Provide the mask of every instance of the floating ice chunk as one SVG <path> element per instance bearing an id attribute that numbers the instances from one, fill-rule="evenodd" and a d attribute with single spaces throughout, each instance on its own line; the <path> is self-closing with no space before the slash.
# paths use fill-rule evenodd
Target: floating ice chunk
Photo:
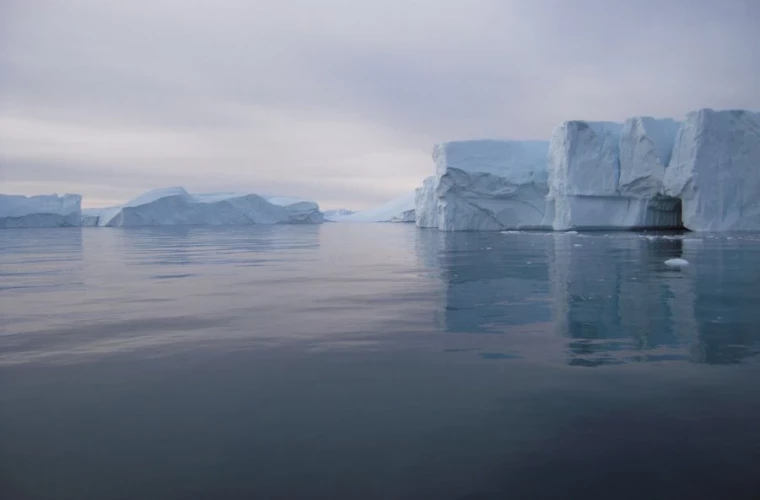
<path id="1" fill-rule="evenodd" d="M 687 260 L 679 258 L 674 258 L 665 261 L 665 264 L 670 267 L 685 267 L 690 265 L 690 264 Z"/>

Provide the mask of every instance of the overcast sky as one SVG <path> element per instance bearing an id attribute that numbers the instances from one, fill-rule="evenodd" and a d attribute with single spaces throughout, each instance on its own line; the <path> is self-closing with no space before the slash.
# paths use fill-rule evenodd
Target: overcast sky
<path id="1" fill-rule="evenodd" d="M 472 138 L 548 139 L 555 124 L 568 119 L 622 120 L 634 114 L 681 118 L 687 111 L 703 107 L 760 109 L 760 0 L 21 0 L 0 0 L 0 192 L 26 194 L 73 192 L 85 195 L 84 207 L 117 204 L 151 188 L 181 185 L 192 191 L 240 190 L 314 198 L 325 208 L 363 208 L 405 194 L 433 172 L 430 153 L 433 142 Z"/>

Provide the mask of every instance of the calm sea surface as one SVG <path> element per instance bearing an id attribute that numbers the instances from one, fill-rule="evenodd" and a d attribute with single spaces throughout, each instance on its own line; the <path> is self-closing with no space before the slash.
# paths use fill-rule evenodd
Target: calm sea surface
<path id="1" fill-rule="evenodd" d="M 220 499 L 530 499 L 534 498 L 635 499 L 760 498 L 760 234 L 709 235 L 649 233 L 440 233 L 397 224 L 327 224 L 319 226 L 221 228 L 8 230 L 0 232 L 0 496 L 3 500 Z M 686 258 L 692 265 L 678 269 L 663 264 L 672 257 Z"/>

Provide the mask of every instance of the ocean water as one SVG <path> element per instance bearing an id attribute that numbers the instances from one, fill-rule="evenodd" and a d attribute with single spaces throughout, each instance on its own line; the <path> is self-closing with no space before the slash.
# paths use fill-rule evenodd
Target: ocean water
<path id="1" fill-rule="evenodd" d="M 758 498 L 760 486 L 760 234 L 709 235 L 650 233 L 440 233 L 400 224 L 327 224 L 320 226 L 222 228 L 68 229 L 7 230 L 0 233 L 0 498 L 9 500 L 64 499 L 517 499 L 524 498 L 643 499 Z M 690 266 L 675 269 L 663 263 L 673 257 L 688 259 Z"/>

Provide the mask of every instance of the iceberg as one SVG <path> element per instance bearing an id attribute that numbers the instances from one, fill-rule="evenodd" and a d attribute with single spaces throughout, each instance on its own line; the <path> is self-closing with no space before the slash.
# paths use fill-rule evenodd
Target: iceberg
<path id="1" fill-rule="evenodd" d="M 421 227 L 434 227 L 446 231 L 480 230 L 533 229 L 545 227 L 546 197 L 548 193 L 546 160 L 549 143 L 545 141 L 472 140 L 448 142 L 436 145 L 433 150 L 433 158 L 436 165 L 436 176 L 427 178 L 417 192 L 417 225 Z"/>
<path id="2" fill-rule="evenodd" d="M 337 217 L 333 216 L 332 220 L 336 222 L 415 222 L 415 192 L 410 193 L 410 194 L 394 199 L 379 206 L 371 209 L 356 212 L 350 215 Z"/>
<path id="3" fill-rule="evenodd" d="M 293 224 L 318 224 L 324 222 L 324 215 L 320 210 L 317 202 L 291 197 L 267 197 L 266 199 L 268 202 L 285 208 L 288 215 L 289 222 Z"/>
<path id="4" fill-rule="evenodd" d="M 547 223 L 555 230 L 587 229 L 620 229 L 677 228 L 681 226 L 679 200 L 663 195 L 663 180 L 679 124 L 673 120 L 636 117 L 628 120 L 624 123 L 573 121 L 562 123 L 553 133 L 548 157 L 549 187 Z"/>
<path id="5" fill-rule="evenodd" d="M 82 196 L 75 194 L 29 196 L 0 194 L 0 228 L 47 227 L 75 227 L 80 225 Z"/>
<path id="6" fill-rule="evenodd" d="M 323 215 L 325 220 L 335 222 L 340 220 L 340 219 L 353 214 L 357 212 L 350 210 L 340 208 L 342 209 L 336 209 L 323 211 Z"/>
<path id="7" fill-rule="evenodd" d="M 82 209 L 81 224 L 82 227 L 99 227 L 107 226 L 110 221 L 119 213 L 122 208 L 121 206 L 113 206 L 115 207 L 93 208 Z"/>
<path id="8" fill-rule="evenodd" d="M 318 223 L 322 223 L 322 215 L 316 203 L 294 199 L 279 198 L 273 197 L 268 200 L 256 194 L 234 193 L 207 193 L 191 194 L 181 187 L 174 187 L 153 190 L 139 196 L 120 207 L 85 210 L 81 224 L 113 227 L 134 226 L 193 225 L 228 225 Z"/>
<path id="9" fill-rule="evenodd" d="M 683 223 L 686 228 L 695 231 L 760 231 L 760 114 L 742 110 L 716 111 L 709 109 L 703 109 L 688 114 L 677 135 L 670 163 L 665 173 L 664 186 L 666 195 L 681 199 Z"/>

